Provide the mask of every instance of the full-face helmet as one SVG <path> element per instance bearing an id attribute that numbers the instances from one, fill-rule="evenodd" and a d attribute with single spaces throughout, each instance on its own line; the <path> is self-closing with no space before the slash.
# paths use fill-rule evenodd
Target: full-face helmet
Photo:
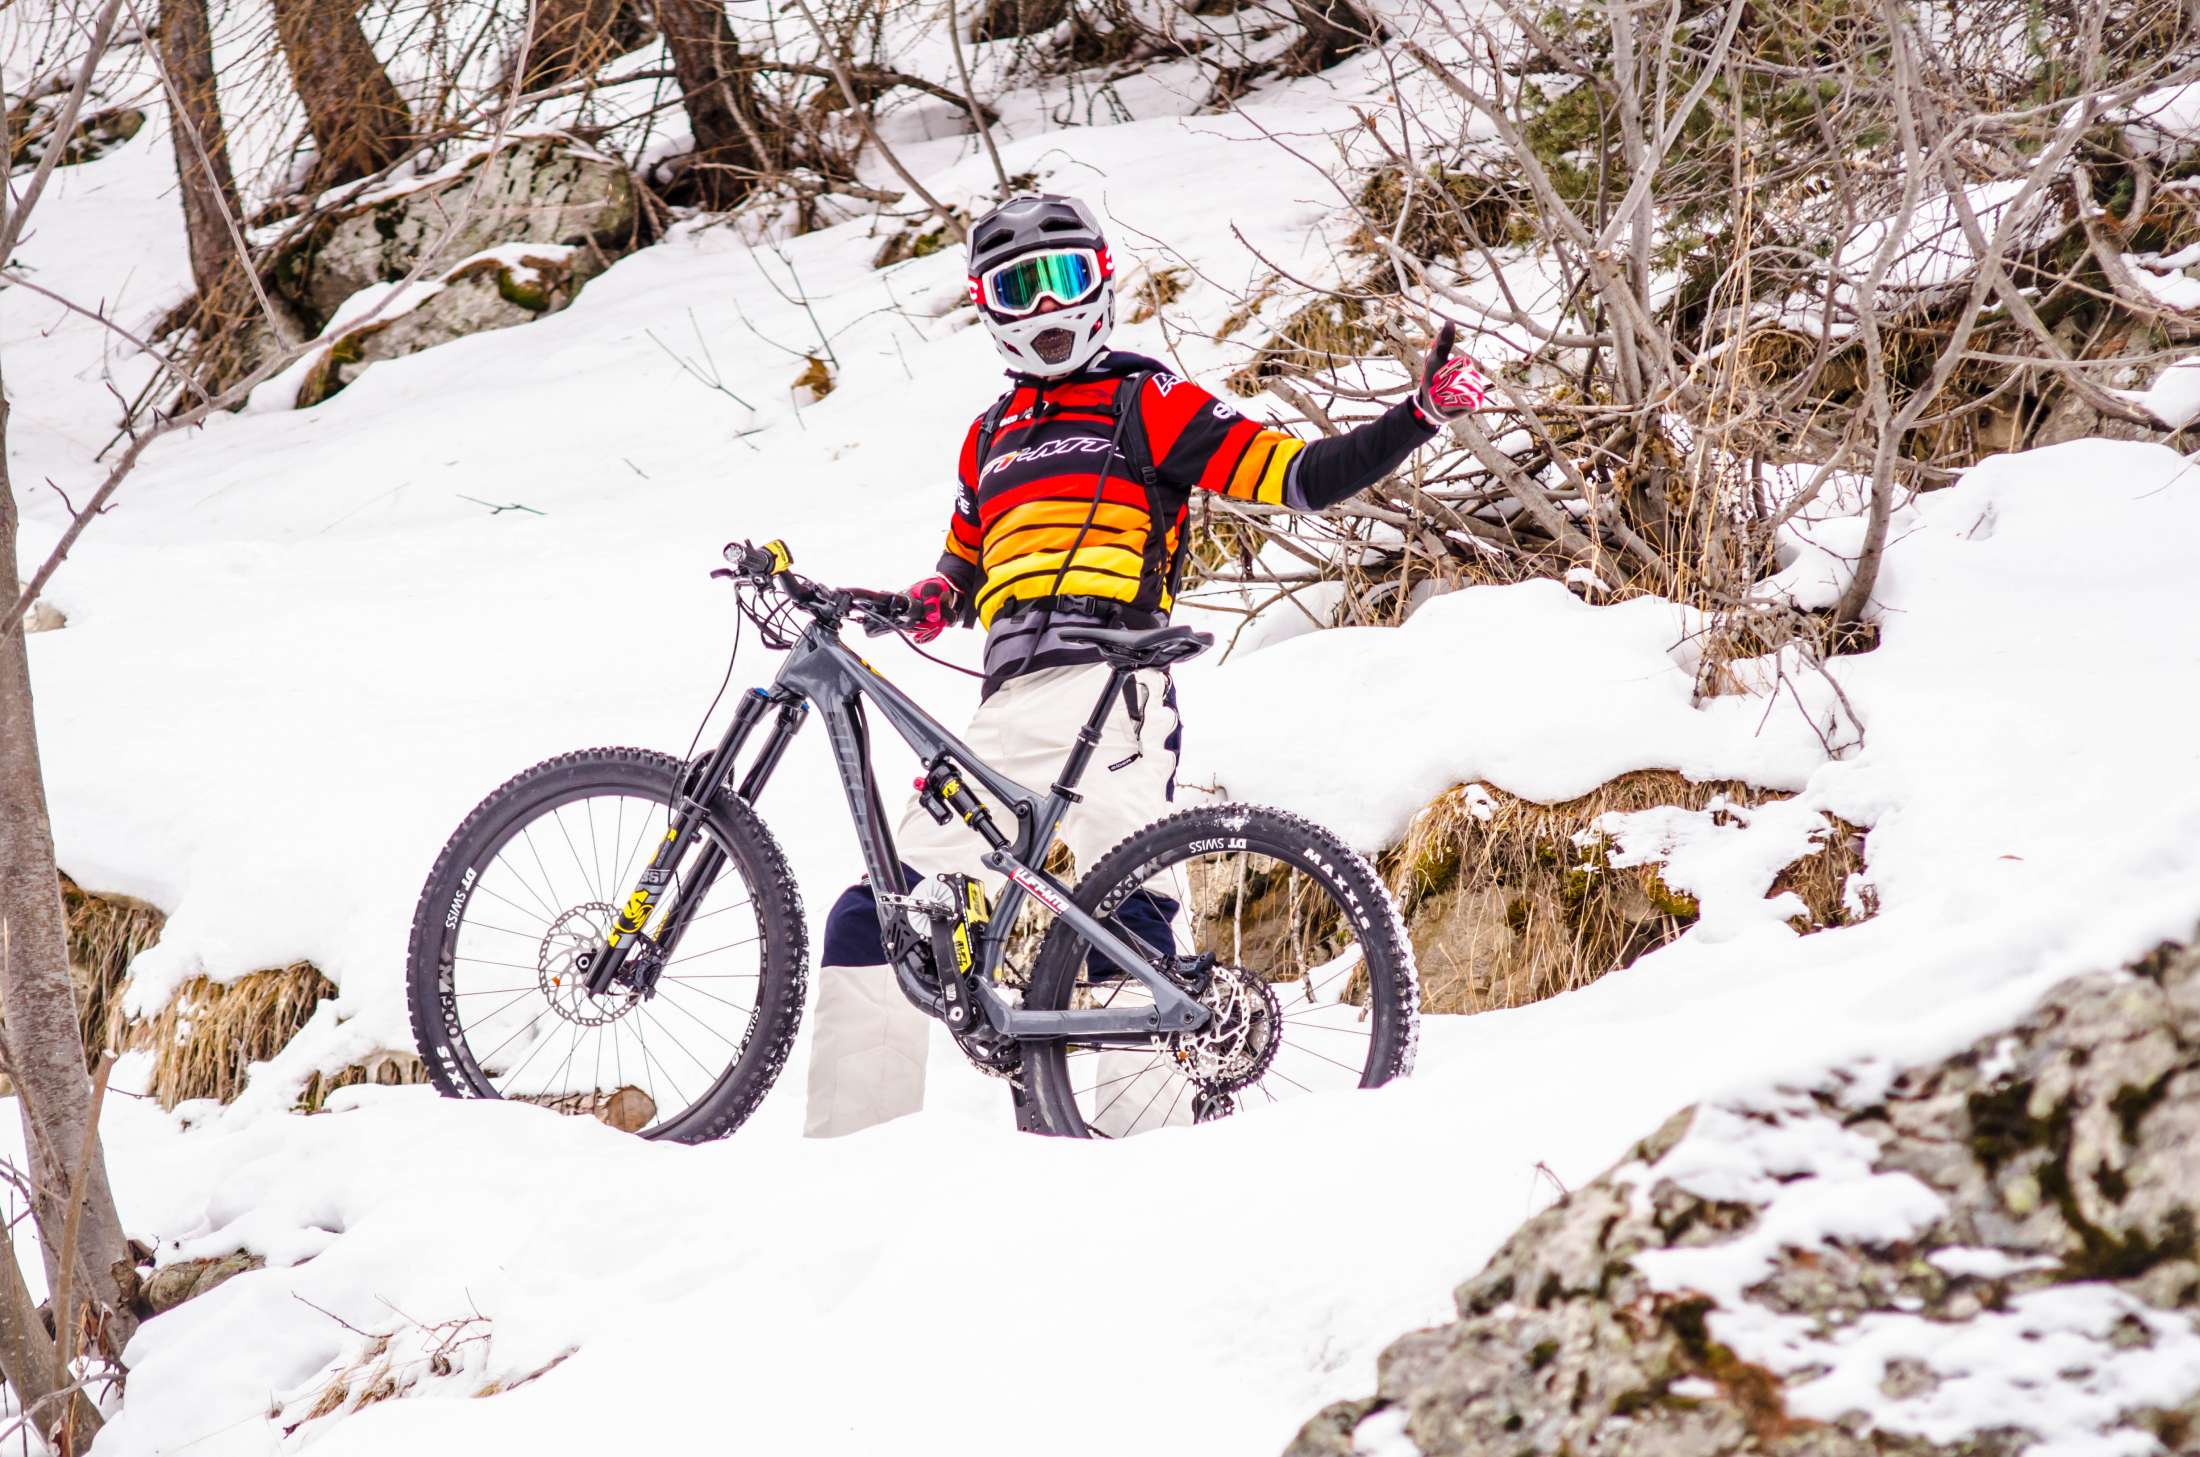
<path id="1" fill-rule="evenodd" d="M 982 217 L 971 230 L 969 244 L 970 288 L 996 346 L 1015 371 L 1043 378 L 1060 378 L 1084 368 L 1105 345 L 1114 321 L 1113 265 L 1097 217 L 1084 202 L 1055 194 L 1013 198 Z"/>

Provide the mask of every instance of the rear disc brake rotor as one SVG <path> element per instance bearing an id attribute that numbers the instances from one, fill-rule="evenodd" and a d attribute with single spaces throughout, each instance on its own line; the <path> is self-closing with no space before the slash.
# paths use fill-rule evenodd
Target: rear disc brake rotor
<path id="1" fill-rule="evenodd" d="M 1274 1061 L 1281 1044 L 1282 1011 L 1271 985 L 1250 971 L 1233 966 L 1215 966 L 1200 1002 L 1212 1014 L 1204 1027 L 1175 1035 L 1171 1042 L 1172 1055 L 1188 1076 L 1208 1095 L 1224 1097 L 1257 1083 Z"/>

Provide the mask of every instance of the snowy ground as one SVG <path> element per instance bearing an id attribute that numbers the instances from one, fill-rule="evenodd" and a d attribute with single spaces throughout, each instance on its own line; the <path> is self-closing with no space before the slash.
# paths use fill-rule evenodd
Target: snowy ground
<path id="1" fill-rule="evenodd" d="M 1397 629 L 1306 634 L 1184 673 L 1188 781 L 1307 811 L 1373 847 L 1438 790 L 1465 779 L 1555 799 L 1638 767 L 1799 789 L 1797 804 L 1723 827 L 1681 816 L 1619 827 L 1706 905 L 1697 930 L 1626 972 L 1550 1004 L 1434 1025 L 1411 1083 L 1115 1146 L 1073 1147 L 1008 1134 L 995 1088 L 942 1058 L 929 1114 L 831 1145 L 799 1140 L 800 1057 L 754 1124 L 718 1147 L 660 1148 L 524 1106 L 444 1103 L 421 1090 L 361 1090 L 314 1119 L 282 1114 L 308 1067 L 407 1042 L 399 972 L 413 895 L 444 836 L 479 795 L 528 762 L 592 743 L 685 747 L 724 665 L 732 603 L 704 576 L 726 538 L 784 536 L 819 578 L 893 586 L 928 571 L 948 512 L 951 452 L 997 376 L 952 250 L 875 273 L 862 221 L 760 251 L 724 228 L 690 231 L 614 266 L 565 314 L 386 364 L 311 412 L 249 412 L 160 445 L 51 590 L 70 625 L 30 643 L 62 866 L 90 887 L 142 895 L 171 912 L 166 937 L 137 964 L 132 1003 L 152 1007 L 180 980 L 312 959 L 342 994 L 236 1108 L 188 1130 L 145 1103 L 118 1105 L 109 1132 L 126 1218 L 170 1259 L 249 1247 L 271 1265 L 145 1327 L 104 1453 L 594 1452 L 637 1444 L 812 1452 L 1273 1452 L 1321 1401 L 1366 1388 L 1379 1346 L 1447 1309 L 1449 1290 L 1525 1215 L 1687 1101 L 1860 1059 L 1929 1056 L 2010 1017 L 2056 976 L 2119 961 L 2200 918 L 2200 598 L 2183 547 L 2200 534 L 2200 472 L 2164 448 L 2086 442 L 1992 463 L 1902 514 L 1882 584 L 1880 649 L 1837 666 L 1847 710 L 1822 682 L 1690 707 L 1690 623 L 1665 603 L 1589 608 L 1549 583 L 1464 592 Z M 1233 222 L 1285 267 L 1322 273 L 1327 183 L 1258 138 L 1256 121 L 1309 138 L 1347 125 L 1351 67 L 1229 118 L 1183 118 L 1163 87 L 1127 122 L 1013 140 L 1006 163 L 1101 202 L 1133 267 L 1173 254 L 1232 285 L 1258 272 Z M 166 136 L 154 125 L 106 160 L 59 174 L 25 253 L 45 287 L 157 309 L 183 282 Z M 13 290 L 0 317 L 32 564 L 62 520 L 44 476 L 76 493 L 110 428 L 96 333 Z M 1799 940 L 1764 890 L 1823 810 L 1868 827 L 1877 919 Z M 763 803 L 820 915 L 854 860 L 821 736 L 800 743 Z M 332 1379 L 382 1337 L 404 1399 L 310 1420 Z M 969 683 L 887 645 L 874 660 L 950 719 L 972 701 Z M 806 291 L 842 365 L 833 395 L 798 409 L 789 389 L 818 336 L 784 290 Z M 1798 545 L 1786 586 L 1821 597 L 1856 524 L 1833 520 Z M 1210 381 L 1236 359 L 1154 323 L 1119 336 Z M 948 197 L 983 187 L 986 164 L 949 136 L 910 155 Z M 1196 279 L 1174 313 L 1213 324 L 1226 292 Z M 705 351 L 740 404 L 693 381 Z"/>

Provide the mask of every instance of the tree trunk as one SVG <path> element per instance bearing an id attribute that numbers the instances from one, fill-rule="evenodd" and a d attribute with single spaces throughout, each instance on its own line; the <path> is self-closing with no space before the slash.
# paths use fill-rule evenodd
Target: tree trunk
<path id="1" fill-rule="evenodd" d="M 66 955 L 64 917 L 32 708 L 25 633 L 0 634 L 0 954 L 0 1045 L 20 1097 L 37 1223 L 50 1288 L 58 1285 L 60 1248 L 80 1151 L 85 1148 L 92 1093 Z M 84 1201 L 70 1284 L 82 1299 L 109 1354 L 118 1354 L 136 1326 L 129 1304 L 136 1268 L 121 1224 L 97 1139 L 81 1173 Z M 20 590 L 17 561 L 18 512 L 6 464 L 7 400 L 0 388 L 0 601 L 12 602 Z"/>
<path id="2" fill-rule="evenodd" d="M 655 0 L 656 18 L 671 55 L 696 145 L 689 167 L 699 202 L 708 207 L 727 207 L 750 189 L 759 175 L 775 170 L 773 158 L 765 142 L 753 79 L 717 0 Z"/>
<path id="3" fill-rule="evenodd" d="M 328 187 L 378 171 L 402 157 L 411 138 L 413 124 L 405 104 L 373 50 L 359 22 L 354 0 L 273 0 L 277 37 L 318 151 L 314 185 Z"/>
<path id="4" fill-rule="evenodd" d="M 246 291 L 230 221 L 242 215 L 230 164 L 213 67 L 206 0 L 162 0 L 158 24 L 161 63 L 172 89 L 172 137 L 193 277 L 204 308 L 219 317 L 231 313 Z"/>
<path id="5" fill-rule="evenodd" d="M 626 29 L 622 0 L 538 0 L 525 65 L 520 77 L 520 90 L 525 93 L 591 74 L 623 49 L 622 32 Z"/>

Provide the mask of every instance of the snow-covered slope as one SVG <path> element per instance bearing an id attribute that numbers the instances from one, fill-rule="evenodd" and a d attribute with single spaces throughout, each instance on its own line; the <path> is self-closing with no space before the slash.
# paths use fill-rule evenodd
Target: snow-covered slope
<path id="1" fill-rule="evenodd" d="M 385 364 L 311 412 L 248 412 L 159 445 L 52 589 L 70 624 L 31 643 L 61 863 L 88 886 L 146 896 L 172 913 L 162 943 L 137 963 L 132 1004 L 156 1005 L 179 980 L 312 959 L 342 994 L 234 1110 L 187 1132 L 143 1104 L 118 1107 L 110 1131 L 126 1217 L 171 1257 L 251 1247 L 272 1265 L 145 1327 L 104 1453 L 595 1452 L 641 1445 L 817 1452 L 1271 1452 L 1321 1400 L 1366 1386 L 1373 1352 L 1405 1326 L 1444 1314 L 1447 1290 L 1526 1214 L 1685 1101 L 1853 1061 L 1939 1052 L 2013 1015 L 2051 981 L 2189 931 L 2200 906 L 2200 600 L 2182 548 L 2200 533 L 2200 473 L 2165 448 L 2088 442 L 1992 463 L 1905 513 L 1882 580 L 1882 647 L 1835 665 L 1847 707 L 1822 683 L 1691 707 L 1690 620 L 1662 602 L 1591 609 L 1548 583 L 1458 593 L 1399 630 L 1313 633 L 1184 672 L 1188 781 L 1305 810 L 1374 846 L 1431 795 L 1464 778 L 1549 797 L 1658 765 L 1801 790 L 1796 809 L 1630 828 L 1706 906 L 1696 931 L 1586 991 L 1528 1009 L 1436 1024 L 1410 1084 L 1100 1148 L 1013 1137 L 993 1084 L 936 1060 L 937 1112 L 830 1145 L 796 1139 L 799 1061 L 757 1121 L 724 1146 L 660 1149 L 528 1107 L 441 1103 L 420 1089 L 350 1092 L 327 1117 L 285 1116 L 298 1076 L 406 1040 L 400 974 L 411 900 L 442 838 L 480 794 L 528 762 L 595 742 L 685 747 L 723 669 L 733 611 L 705 574 L 726 538 L 784 536 L 819 578 L 892 586 L 927 571 L 946 518 L 952 451 L 996 379 L 952 250 L 875 272 L 863 220 L 762 246 L 725 227 L 690 228 L 617 264 L 562 315 Z M 1266 94 L 1245 117 L 1183 117 L 1159 88 L 1142 118 L 1012 139 L 1007 165 L 1100 202 L 1130 266 L 1180 257 L 1197 272 L 1169 315 L 1120 336 L 1209 380 L 1237 359 L 1162 322 L 1218 322 L 1232 286 L 1260 271 L 1233 224 L 1282 265 L 1320 276 L 1329 259 L 1323 181 L 1259 134 L 1339 132 L 1372 64 Z M 61 173 L 25 254 L 49 287 L 158 305 L 182 283 L 165 139 L 156 125 L 105 160 Z M 110 419 L 95 331 L 16 290 L 0 296 L 19 480 L 81 488 Z M 1869 826 L 1876 919 L 1799 939 L 1764 892 L 1817 808 Z M 818 911 L 853 873 L 852 843 L 819 737 L 800 744 L 763 803 Z M 333 1379 L 384 1335 L 403 1398 L 308 1421 Z M 886 645 L 878 664 L 951 718 L 972 700 L 968 682 Z M 943 196 L 973 196 L 988 170 L 947 134 L 909 153 Z M 1789 572 L 1799 593 L 1839 566 L 1850 523 L 1826 522 Z M 840 362 L 833 394 L 797 408 L 789 389 L 819 333 Z M 31 485 L 24 555 L 35 563 L 59 528 L 59 500 Z M 749 648 L 735 675 L 761 681 L 771 664 Z M 734 400 L 694 381 L 706 355 Z"/>

